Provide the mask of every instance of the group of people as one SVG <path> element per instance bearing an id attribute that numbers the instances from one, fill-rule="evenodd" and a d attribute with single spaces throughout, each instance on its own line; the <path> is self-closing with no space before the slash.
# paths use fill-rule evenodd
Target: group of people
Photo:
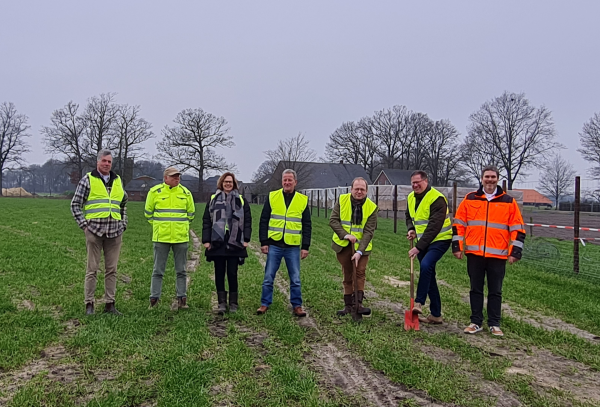
<path id="1" fill-rule="evenodd" d="M 463 332 L 472 334 L 482 331 L 485 279 L 488 286 L 487 323 L 491 333 L 497 336 L 503 335 L 500 328 L 502 292 L 506 261 L 512 264 L 521 258 L 525 234 L 522 218 L 516 201 L 498 186 L 499 174 L 497 167 L 489 166 L 482 169 L 481 188 L 466 195 L 451 219 L 446 197 L 430 185 L 425 171 L 415 171 L 411 177 L 412 192 L 408 195 L 406 214 L 407 238 L 417 243 L 407 252 L 410 258 L 417 258 L 420 264 L 420 273 L 413 311 L 422 323 L 442 324 L 442 305 L 436 277 L 436 265 L 450 247 L 456 259 L 467 258 L 467 270 L 471 284 L 470 294 L 471 322 Z M 97 168 L 84 176 L 78 185 L 71 204 L 73 216 L 85 234 L 88 255 L 84 289 L 86 314 L 94 314 L 96 278 L 102 251 L 105 259 L 105 312 L 122 315 L 115 307 L 116 273 L 123 233 L 127 227 L 127 197 L 120 177 L 111 171 L 112 155 L 109 149 L 98 153 Z M 312 228 L 308 197 L 296 191 L 297 173 L 287 168 L 282 174 L 282 188 L 271 192 L 262 209 L 259 225 L 260 251 L 267 255 L 260 304 L 256 314 L 265 315 L 273 301 L 274 280 L 281 263 L 284 259 L 290 282 L 290 301 L 293 315 L 304 318 L 307 314 L 303 308 L 299 263 L 309 255 Z M 217 189 L 206 206 L 203 217 L 202 239 L 206 260 L 214 263 L 215 277 L 219 314 L 238 311 L 238 268 L 248 256 L 247 249 L 252 233 L 252 218 L 249 204 L 239 192 L 234 173 L 226 172 L 218 180 Z M 187 308 L 187 276 L 186 269 L 190 222 L 195 218 L 195 207 L 192 195 L 187 188 L 180 184 L 181 172 L 173 166 L 164 171 L 164 182 L 150 189 L 145 203 L 145 215 L 153 230 L 154 262 L 150 288 L 149 308 L 155 308 L 161 296 L 163 278 L 169 253 L 173 251 L 176 276 L 177 308 Z M 366 271 L 373 247 L 373 238 L 377 227 L 378 207 L 368 196 L 368 184 L 364 178 L 355 178 L 348 193 L 339 195 L 328 222 L 333 232 L 331 245 L 342 268 L 344 308 L 336 312 L 340 316 L 345 316 L 355 308 L 360 315 L 370 316 L 371 309 L 363 306 Z M 430 315 L 422 315 L 428 296 Z"/>

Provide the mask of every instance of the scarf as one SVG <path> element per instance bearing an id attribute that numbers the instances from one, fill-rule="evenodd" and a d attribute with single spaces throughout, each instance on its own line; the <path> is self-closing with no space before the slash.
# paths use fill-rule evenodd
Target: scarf
<path id="1" fill-rule="evenodd" d="M 212 225 L 211 242 L 220 242 L 237 247 L 243 248 L 244 234 L 243 236 L 244 222 L 244 210 L 237 190 L 232 190 L 228 195 L 221 190 L 217 190 L 215 195 L 209 205 L 209 211 L 212 221 Z M 227 231 L 229 231 L 229 237 L 226 243 L 225 239 Z"/>
<path id="2" fill-rule="evenodd" d="M 363 205 L 366 201 L 366 197 L 361 200 L 356 200 L 352 197 L 351 196 L 352 214 L 352 224 L 357 225 L 361 225 L 363 220 L 363 214 L 362 209 Z"/>

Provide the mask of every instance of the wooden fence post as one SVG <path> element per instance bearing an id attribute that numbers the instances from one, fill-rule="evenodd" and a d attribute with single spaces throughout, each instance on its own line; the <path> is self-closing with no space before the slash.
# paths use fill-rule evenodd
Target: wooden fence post
<path id="1" fill-rule="evenodd" d="M 317 217 L 321 216 L 320 215 L 320 190 L 317 190 Z"/>
<path id="2" fill-rule="evenodd" d="M 394 199 L 393 203 L 394 219 L 394 233 L 397 233 L 397 197 L 398 199 L 397 190 L 397 185 L 395 185 L 394 188 Z"/>
<path id="3" fill-rule="evenodd" d="M 457 209 L 457 183 L 455 180 L 453 183 L 453 198 L 452 202 L 453 208 L 453 217 L 455 216 Z"/>

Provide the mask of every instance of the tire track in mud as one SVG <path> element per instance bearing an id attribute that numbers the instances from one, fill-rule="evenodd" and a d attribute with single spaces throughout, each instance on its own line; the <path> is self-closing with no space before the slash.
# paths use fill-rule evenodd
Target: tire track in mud
<path id="1" fill-rule="evenodd" d="M 370 404 L 378 407 L 397 406 L 401 400 L 410 400 L 420 406 L 434 407 L 450 405 L 433 401 L 424 391 L 410 390 L 403 385 L 392 382 L 384 375 L 371 368 L 369 364 L 347 350 L 342 344 L 334 342 L 322 343 L 311 343 L 311 351 L 308 357 L 325 384 L 341 390 L 348 395 L 362 397 Z M 315 336 L 322 336 L 316 321 L 307 313 L 307 317 L 297 319 L 298 324 L 314 331 Z M 275 281 L 275 287 L 285 296 L 289 295 L 289 285 L 278 271 Z M 258 247 L 251 244 L 254 253 L 263 267 L 266 263 Z"/>

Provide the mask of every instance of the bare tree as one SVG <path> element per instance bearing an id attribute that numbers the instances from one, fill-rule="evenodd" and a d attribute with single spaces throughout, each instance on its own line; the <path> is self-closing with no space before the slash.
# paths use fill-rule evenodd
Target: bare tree
<path id="1" fill-rule="evenodd" d="M 424 159 L 425 163 L 424 167 L 428 172 L 432 185 L 437 186 L 447 186 L 450 179 L 455 179 L 460 166 L 460 156 L 457 152 L 458 148 L 458 131 L 449 120 L 441 120 L 435 122 L 430 128 L 425 144 L 427 146 Z"/>
<path id="2" fill-rule="evenodd" d="M 0 197 L 2 193 L 1 187 L 2 183 L 2 175 L 4 170 L 15 164 L 20 164 L 23 160 L 22 155 L 30 150 L 25 138 L 31 135 L 26 132 L 31 127 L 27 124 L 28 118 L 26 115 L 18 113 L 13 103 L 9 102 L 4 102 L 0 107 Z"/>
<path id="3" fill-rule="evenodd" d="M 394 106 L 390 109 L 386 109 L 375 112 L 372 117 L 363 118 L 360 122 L 360 126 L 364 132 L 374 137 L 378 155 L 384 168 L 403 168 L 405 164 L 405 160 L 408 155 L 409 144 L 408 139 L 408 122 L 410 113 L 405 106 Z"/>
<path id="4" fill-rule="evenodd" d="M 86 144 L 88 148 L 87 155 L 87 161 L 90 166 L 95 166 L 98 151 L 104 148 L 115 149 L 118 137 L 115 126 L 119 110 L 119 106 L 114 101 L 116 93 L 107 93 L 89 98 L 85 109 L 82 115 L 82 119 L 85 123 L 84 131 L 85 129 L 87 139 Z"/>
<path id="5" fill-rule="evenodd" d="M 70 101 L 61 109 L 55 110 L 51 116 L 51 126 L 43 126 L 41 132 L 44 136 L 44 142 L 48 153 L 60 155 L 66 157 L 66 162 L 78 172 L 77 181 L 81 178 L 86 167 L 86 159 L 90 148 L 89 143 L 85 136 L 86 122 L 78 113 L 79 105 Z"/>
<path id="6" fill-rule="evenodd" d="M 582 147 L 576 151 L 580 152 L 585 160 L 594 164 L 595 166 L 590 171 L 592 175 L 596 176 L 600 175 L 600 113 L 595 113 L 593 117 L 588 122 L 584 123 L 582 131 L 579 135 Z"/>
<path id="7" fill-rule="evenodd" d="M 373 134 L 367 130 L 369 125 L 363 125 L 362 120 L 358 124 L 354 122 L 348 122 L 344 123 L 330 135 L 329 140 L 325 147 L 327 159 L 332 162 L 346 162 L 352 164 L 358 164 L 363 167 L 372 180 L 376 169 L 378 165 L 376 140 Z"/>
<path id="8" fill-rule="evenodd" d="M 203 192 L 204 178 L 207 172 L 216 171 L 232 170 L 236 166 L 226 163 L 224 157 L 216 153 L 215 149 L 225 147 L 229 148 L 234 146 L 233 137 L 227 134 L 229 130 L 225 119 L 199 109 L 186 109 L 180 112 L 174 120 L 175 126 L 171 127 L 167 126 L 162 130 L 163 139 L 156 144 L 159 151 L 158 158 L 167 162 L 171 165 L 182 165 L 181 170 L 193 169 L 197 172 L 199 177 L 198 190 Z"/>
<path id="9" fill-rule="evenodd" d="M 490 161 L 496 161 L 500 163 L 508 181 L 508 190 L 512 189 L 512 185 L 523 170 L 542 163 L 545 154 L 562 146 L 554 141 L 555 132 L 551 112 L 544 106 L 537 108 L 531 106 L 523 93 L 519 94 L 504 92 L 502 95 L 484 103 L 479 110 L 471 114 L 468 132 L 472 140 L 477 137 L 484 148 L 489 149 Z"/>
<path id="10" fill-rule="evenodd" d="M 133 166 L 131 166 L 131 174 L 125 171 L 127 165 L 128 159 L 134 159 L 143 149 L 141 144 L 154 136 L 151 130 L 152 125 L 144 119 L 139 116 L 140 106 L 130 106 L 126 104 L 119 107 L 115 121 L 115 127 L 117 134 L 117 145 L 115 149 L 116 156 L 115 171 L 123 178 L 124 186 L 130 181 L 133 174 Z"/>
<path id="11" fill-rule="evenodd" d="M 420 113 L 410 112 L 406 119 L 406 131 L 405 143 L 406 147 L 402 159 L 400 168 L 408 170 L 411 169 L 421 169 L 426 167 L 427 151 L 430 147 L 428 144 L 434 123 L 426 114 Z"/>
<path id="12" fill-rule="evenodd" d="M 315 161 L 316 157 L 316 152 L 311 148 L 309 142 L 301 132 L 297 136 L 279 141 L 277 147 L 272 150 L 268 150 L 264 152 L 267 158 L 269 164 L 265 164 L 275 169 L 280 162 L 285 169 L 292 169 L 297 172 L 298 179 L 305 183 L 310 178 L 307 170 L 309 163 Z M 282 174 L 273 174 L 272 183 L 276 184 L 280 184 Z"/>
<path id="13" fill-rule="evenodd" d="M 551 157 L 543 166 L 539 183 L 541 189 L 545 192 L 552 196 L 555 202 L 555 207 L 558 208 L 559 201 L 562 196 L 568 194 L 573 184 L 575 175 L 576 173 L 571 163 L 561 157 L 560 155 L 556 154 Z"/>

